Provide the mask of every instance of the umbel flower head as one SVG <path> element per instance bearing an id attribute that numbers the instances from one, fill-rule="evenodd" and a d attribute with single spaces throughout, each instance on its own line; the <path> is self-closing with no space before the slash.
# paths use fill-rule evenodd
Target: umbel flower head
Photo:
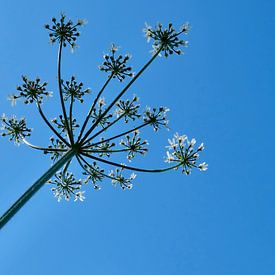
<path id="1" fill-rule="evenodd" d="M 112 44 L 112 46 L 110 50 L 111 54 L 112 55 L 105 54 L 103 57 L 105 61 L 103 63 L 99 68 L 101 71 L 110 72 L 109 77 L 117 78 L 121 83 L 127 76 L 132 77 L 134 76 L 133 72 L 131 72 L 132 68 L 126 65 L 128 60 L 130 59 L 130 55 L 126 54 L 124 57 L 120 54 L 117 58 L 115 55 L 118 50 L 118 48 L 116 45 Z"/>
<path id="2" fill-rule="evenodd" d="M 31 129 L 26 126 L 25 118 L 18 119 L 14 116 L 9 118 L 4 115 L 0 119 L 2 123 L 2 136 L 6 136 L 17 144 L 24 143 L 30 147 L 43 152 L 55 163 L 46 173 L 53 178 L 48 181 L 51 185 L 54 196 L 60 201 L 63 197 L 66 201 L 73 197 L 75 201 L 81 201 L 85 199 L 82 187 L 91 183 L 95 190 L 99 190 L 106 179 L 110 180 L 113 185 L 119 186 L 124 190 L 132 189 L 134 180 L 137 172 L 156 173 L 181 169 L 183 173 L 190 174 L 193 168 L 204 172 L 207 168 L 207 164 L 198 162 L 199 154 L 204 148 L 203 144 L 196 148 L 196 143 L 195 139 L 188 140 L 187 136 L 175 134 L 169 143 L 165 161 L 168 167 L 151 169 L 129 165 L 135 158 L 143 157 L 149 150 L 147 140 L 142 137 L 144 128 L 151 127 L 156 132 L 168 125 L 167 113 L 169 109 L 163 106 L 142 108 L 138 102 L 138 97 L 134 95 L 131 99 L 124 98 L 125 94 L 134 83 L 152 62 L 163 52 L 166 57 L 173 53 L 182 54 L 180 47 L 188 45 L 186 41 L 181 38 L 181 34 L 186 34 L 190 26 L 186 24 L 177 32 L 170 23 L 166 29 L 159 23 L 155 29 L 147 25 L 144 31 L 148 40 L 153 39 L 154 54 L 134 76 L 132 72 L 132 67 L 128 66 L 130 55 L 117 55 L 118 47 L 113 43 L 109 54 L 104 55 L 104 63 L 98 68 L 102 71 L 107 73 L 106 79 L 97 93 L 91 93 L 89 88 L 84 89 L 84 84 L 77 81 L 74 75 L 67 80 L 62 79 L 61 64 L 61 58 L 64 48 L 68 44 L 74 48 L 79 34 L 78 27 L 84 24 L 82 19 L 74 23 L 62 14 L 60 19 L 52 18 L 52 25 L 46 25 L 52 43 L 59 44 L 58 50 L 57 73 L 58 90 L 53 92 L 59 97 L 60 105 L 60 113 L 54 119 L 49 119 L 42 109 L 42 100 L 53 93 L 47 91 L 47 82 L 42 82 L 38 76 L 34 81 L 22 76 L 23 84 L 17 87 L 18 94 L 14 94 L 9 97 L 13 106 L 17 99 L 23 98 L 26 104 L 35 103 L 42 120 L 51 132 L 50 142 L 49 146 L 37 146 L 26 140 L 31 135 Z M 120 81 L 129 80 L 119 91 L 110 91 L 112 96 L 106 100 L 103 96 L 104 92 L 109 88 L 109 84 L 115 77 Z M 81 122 L 73 115 L 78 112 L 74 109 L 76 101 L 83 103 L 85 95 L 88 107 L 87 114 Z M 71 165 L 74 161 L 78 162 L 82 170 L 81 175 L 76 177 L 70 170 Z M 84 179 L 76 179 L 84 176 Z M 124 165 L 125 160 L 129 163 Z"/>
<path id="3" fill-rule="evenodd" d="M 78 19 L 77 23 L 73 23 L 70 19 L 66 21 L 66 16 L 62 13 L 59 22 L 54 16 L 52 19 L 52 27 L 48 24 L 44 25 L 46 26 L 44 27 L 50 31 L 49 35 L 51 43 L 59 42 L 61 45 L 65 47 L 66 47 L 68 43 L 71 47 L 73 49 L 77 46 L 76 41 L 79 36 L 80 36 L 80 32 L 78 31 L 78 27 L 83 25 L 85 24 L 85 20 Z"/>
<path id="4" fill-rule="evenodd" d="M 186 47 L 188 43 L 187 41 L 179 38 L 179 37 L 183 32 L 183 34 L 187 34 L 190 28 L 189 24 L 187 23 L 183 24 L 179 31 L 177 32 L 174 28 L 172 23 L 168 23 L 168 28 L 164 29 L 163 28 L 162 24 L 159 23 L 154 29 L 146 23 L 144 28 L 143 30 L 147 39 L 148 43 L 151 39 L 154 41 L 153 46 L 153 53 L 160 51 L 164 51 L 164 56 L 167 57 L 172 54 L 175 53 L 179 55 L 184 53 L 183 52 L 180 48 L 182 45 L 182 47 Z"/>
<path id="5" fill-rule="evenodd" d="M 47 82 L 40 83 L 42 82 L 38 76 L 35 80 L 31 80 L 26 76 L 22 76 L 23 84 L 19 86 L 17 86 L 17 91 L 19 91 L 19 94 L 15 95 L 14 94 L 9 97 L 9 101 L 10 99 L 12 101 L 12 105 L 15 105 L 15 100 L 22 98 L 24 99 L 24 103 L 27 104 L 34 103 L 41 104 L 44 96 L 48 97 L 52 96 L 52 92 L 46 91 Z"/>
<path id="6" fill-rule="evenodd" d="M 185 135 L 179 135 L 177 132 L 172 139 L 168 139 L 169 143 L 167 154 L 167 157 L 165 161 L 169 163 L 174 163 L 179 164 L 174 168 L 177 169 L 180 167 L 182 168 L 182 172 L 188 175 L 191 173 L 191 169 L 193 168 L 197 168 L 202 171 L 206 171 L 208 166 L 205 162 L 201 163 L 202 164 L 197 165 L 197 161 L 199 157 L 199 152 L 203 151 L 204 149 L 204 145 L 202 142 L 200 145 L 196 150 L 194 147 L 196 143 L 196 141 L 193 137 L 190 142 L 187 136 Z"/>
<path id="7" fill-rule="evenodd" d="M 144 155 L 148 150 L 148 148 L 144 146 L 148 145 L 148 144 L 147 140 L 142 141 L 140 137 L 138 136 L 139 134 L 139 130 L 135 130 L 133 133 L 132 138 L 130 135 L 126 135 L 125 140 L 121 140 L 120 143 L 125 149 L 127 151 L 128 151 L 127 159 L 130 161 L 134 158 L 137 153 Z"/>
<path id="8" fill-rule="evenodd" d="M 89 94 L 91 92 L 89 88 L 83 90 L 83 82 L 77 83 L 75 76 L 72 76 L 70 80 L 64 82 L 62 79 L 62 85 L 64 96 L 64 100 L 66 101 L 71 98 L 73 98 L 73 100 L 77 100 L 81 102 L 82 104 L 84 101 L 83 97 L 85 94 Z"/>
<path id="9" fill-rule="evenodd" d="M 15 116 L 11 116 L 9 119 L 4 113 L 0 119 L 2 123 L 2 127 L 0 128 L 2 131 L 1 135 L 4 136 L 9 136 L 9 140 L 14 142 L 14 143 L 18 145 L 23 142 L 23 140 L 31 135 L 31 129 L 27 128 L 25 118 L 22 118 L 18 120 Z"/>
<path id="10" fill-rule="evenodd" d="M 84 192 L 80 191 L 82 185 L 82 181 L 80 180 L 76 180 L 73 175 L 72 173 L 68 173 L 67 171 L 63 172 L 60 172 L 56 174 L 53 180 L 48 180 L 49 183 L 54 185 L 55 187 L 52 188 L 55 198 L 56 196 L 59 202 L 63 197 L 64 199 L 68 201 L 73 195 L 75 198 L 75 200 L 78 200 L 82 201 L 85 199 L 84 195 L 83 195 L 85 191 Z"/>
<path id="11" fill-rule="evenodd" d="M 122 100 L 120 99 L 116 104 L 117 108 L 115 111 L 115 112 L 118 118 L 119 117 L 124 116 L 125 123 L 128 123 L 129 119 L 132 120 L 133 120 L 137 119 L 141 117 L 141 114 L 138 113 L 140 105 L 136 104 L 138 102 L 139 98 L 136 96 L 134 96 L 132 100 Z"/>

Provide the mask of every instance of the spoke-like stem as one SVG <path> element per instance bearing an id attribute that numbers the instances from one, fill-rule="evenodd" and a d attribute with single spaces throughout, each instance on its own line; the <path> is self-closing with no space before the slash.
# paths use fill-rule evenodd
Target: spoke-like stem
<path id="1" fill-rule="evenodd" d="M 70 145 L 56 130 L 51 124 L 46 117 L 43 112 L 41 107 L 39 103 L 37 103 L 37 106 L 40 114 L 42 118 L 48 126 L 60 140 L 68 146 Z"/>
<path id="2" fill-rule="evenodd" d="M 116 139 L 120 137 L 128 134 L 137 130 L 139 130 L 139 129 L 144 127 L 150 123 L 151 122 L 147 122 L 142 124 L 141 125 L 136 127 L 132 129 L 117 135 L 107 139 L 105 139 L 101 141 L 91 144 L 87 146 L 82 147 L 83 149 L 87 149 L 89 148 L 105 142 L 108 142 L 114 139 Z"/>
<path id="3" fill-rule="evenodd" d="M 90 173 L 81 162 L 81 160 L 91 169 L 95 171 L 95 169 L 80 155 L 75 156 L 77 157 L 78 161 L 81 166 L 86 172 L 90 174 Z M 97 170 L 96 170 L 97 172 L 106 177 L 112 179 L 116 179 L 113 177 L 109 176 L 109 175 L 104 173 Z"/>
<path id="4" fill-rule="evenodd" d="M 74 100 L 73 95 L 71 95 L 70 100 L 70 110 L 69 115 L 70 125 L 70 129 L 72 136 L 72 144 L 74 144 L 74 140 L 73 129 L 73 104 Z"/>
<path id="5" fill-rule="evenodd" d="M 146 169 L 129 166 L 128 166 L 121 164 L 110 161 L 100 158 L 93 156 L 90 155 L 82 152 L 81 154 L 91 159 L 99 161 L 110 165 L 120 167 L 129 170 L 141 172 L 155 173 L 159 172 L 163 172 L 175 169 L 182 165 L 181 163 L 178 164 L 174 166 L 166 168 L 158 169 Z"/>
<path id="6" fill-rule="evenodd" d="M 135 76 L 126 86 L 118 95 L 113 101 L 106 109 L 87 132 L 81 140 L 80 143 L 84 145 L 85 144 L 90 141 L 86 140 L 86 139 L 94 129 L 100 122 L 100 121 L 109 111 L 115 104 L 124 94 L 136 80 L 146 69 L 154 60 L 159 54 L 161 52 L 162 48 L 161 46 L 160 48 L 153 56 L 142 68 Z"/>
<path id="7" fill-rule="evenodd" d="M 130 149 L 126 149 L 110 150 L 100 150 L 94 149 L 96 150 L 90 149 L 86 149 L 82 150 L 82 152 L 89 153 L 110 153 L 125 152 L 132 150 Z"/>
<path id="8" fill-rule="evenodd" d="M 22 141 L 25 142 L 23 143 L 30 147 L 38 150 L 53 152 L 65 152 L 69 150 L 65 149 L 51 148 L 42 147 L 34 145 L 30 143 L 25 139 L 23 137 Z"/>
<path id="9" fill-rule="evenodd" d="M 116 119 L 110 123 L 110 124 L 103 128 L 88 139 L 87 141 L 90 141 L 99 135 L 103 132 L 105 131 L 110 127 L 120 120 L 120 119 L 124 117 L 124 115 L 119 116 L 117 119 Z"/>
<path id="10" fill-rule="evenodd" d="M 68 119 L 65 106 L 62 89 L 61 71 L 61 59 L 62 53 L 63 39 L 61 39 L 60 42 L 58 54 L 58 83 L 60 100 L 63 114 L 65 125 L 69 139 L 71 144 L 73 144 L 72 133 L 70 130 L 69 125 Z"/>
<path id="11" fill-rule="evenodd" d="M 85 120 L 82 127 L 78 138 L 78 142 L 80 141 L 84 131 L 86 127 L 92 113 L 101 95 L 111 80 L 113 76 L 113 74 L 111 74 L 108 78 L 107 80 L 101 89 L 94 101 L 90 109 L 89 110 Z"/>
<path id="12" fill-rule="evenodd" d="M 24 193 L 0 218 L 0 229 L 22 208 L 34 195 L 57 171 L 69 161 L 70 161 L 75 154 L 74 150 L 70 150 L 59 160 L 49 169 Z"/>
<path id="13" fill-rule="evenodd" d="M 68 169 L 70 164 L 71 164 L 71 160 L 73 159 L 71 159 L 68 161 L 67 162 L 64 167 L 63 172 L 64 175 L 66 173 Z"/>
<path id="14" fill-rule="evenodd" d="M 82 168 L 84 170 L 88 173 L 90 174 L 91 173 L 87 170 L 89 169 L 86 169 L 84 165 L 82 164 L 81 159 L 84 159 L 80 157 L 82 156 L 78 155 L 76 155 L 77 160 L 79 164 Z M 93 168 L 91 168 L 93 167 L 89 165 L 91 164 L 86 163 L 89 167 L 90 168 L 93 170 L 96 170 Z"/>

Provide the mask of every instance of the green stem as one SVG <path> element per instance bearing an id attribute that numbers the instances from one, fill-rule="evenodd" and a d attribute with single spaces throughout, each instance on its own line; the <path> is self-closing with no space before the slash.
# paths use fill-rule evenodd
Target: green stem
<path id="1" fill-rule="evenodd" d="M 107 86 L 110 81 L 111 81 L 113 74 L 111 74 L 111 75 L 107 80 L 98 94 L 93 103 L 87 115 L 83 125 L 80 132 L 78 139 L 78 143 L 80 141 L 84 131 L 86 127 L 91 115 L 93 110 L 94 110 L 95 106 L 101 95 Z"/>
<path id="2" fill-rule="evenodd" d="M 69 144 L 55 129 L 48 120 L 44 114 L 41 107 L 39 103 L 37 103 L 37 106 L 40 114 L 42 118 L 51 130 L 55 133 L 57 137 L 61 140 L 68 146 L 69 146 Z"/>
<path id="3" fill-rule="evenodd" d="M 129 170 L 140 172 L 152 173 L 156 173 L 163 172 L 175 169 L 181 166 L 182 164 L 180 163 L 171 167 L 166 168 L 154 169 L 146 169 L 129 166 L 128 166 L 110 161 L 104 159 L 89 155 L 83 152 L 81 154 L 84 156 L 94 160 L 102 162 L 110 165 L 120 167 Z"/>
<path id="4" fill-rule="evenodd" d="M 125 149 L 109 150 L 99 150 L 85 149 L 83 150 L 82 151 L 82 152 L 87 153 L 110 153 L 125 152 L 130 151 L 130 149 Z"/>
<path id="5" fill-rule="evenodd" d="M 108 142 L 112 140 L 128 134 L 148 125 L 151 122 L 146 122 L 142 124 L 141 125 L 136 127 L 132 129 L 117 135 L 107 139 L 105 139 L 101 141 L 99 141 L 95 143 L 93 143 L 87 146 L 83 146 L 82 149 L 88 149 L 92 147 L 102 143 L 104 142 Z"/>
<path id="6" fill-rule="evenodd" d="M 1 216 L 0 221 L 0 230 L 20 209 L 20 208 L 24 206 L 28 201 L 55 173 L 65 164 L 72 159 L 72 158 L 75 154 L 75 151 L 71 150 L 70 150 L 58 161 L 49 169 L 31 186 L 14 204 Z"/>
<path id="7" fill-rule="evenodd" d="M 81 162 L 81 160 L 92 170 L 93 170 L 99 173 L 105 177 L 106 177 L 110 179 L 117 179 L 108 175 L 93 168 L 81 155 L 78 155 L 76 156 L 78 161 L 80 165 L 87 173 L 91 174 L 85 167 Z"/>
<path id="8" fill-rule="evenodd" d="M 74 140 L 73 129 L 73 104 L 74 100 L 73 95 L 71 95 L 70 102 L 70 107 L 69 116 L 70 126 L 70 130 L 72 134 L 72 144 L 74 144 Z"/>
<path id="9" fill-rule="evenodd" d="M 61 72 L 61 63 L 62 49 L 63 41 L 61 38 L 58 54 L 58 81 L 59 93 L 62 110 L 64 118 L 66 128 L 70 143 L 73 144 L 72 134 L 70 128 L 69 129 L 69 124 L 67 115 L 64 100 L 62 90 Z"/>
<path id="10" fill-rule="evenodd" d="M 30 147 L 34 149 L 39 150 L 51 152 L 66 152 L 67 150 L 68 149 L 64 149 L 50 148 L 42 147 L 34 145 L 30 143 L 25 139 L 24 138 L 22 139 L 24 143 L 25 144 Z"/>
<path id="11" fill-rule="evenodd" d="M 113 121 L 108 125 L 104 128 L 102 128 L 99 132 L 95 133 L 92 137 L 89 138 L 89 141 L 92 140 L 103 132 L 105 131 L 110 127 L 120 120 L 120 119 L 124 117 L 124 115 L 122 115 Z"/>

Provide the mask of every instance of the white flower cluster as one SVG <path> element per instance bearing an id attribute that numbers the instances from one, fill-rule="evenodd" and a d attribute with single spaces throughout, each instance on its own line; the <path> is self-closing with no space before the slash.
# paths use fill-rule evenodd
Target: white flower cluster
<path id="1" fill-rule="evenodd" d="M 163 126 L 167 127 L 169 121 L 168 121 L 166 116 L 168 111 L 170 111 L 170 109 L 165 107 L 153 108 L 151 109 L 150 107 L 146 107 L 146 109 L 144 112 L 143 118 L 144 122 L 148 123 L 148 124 L 153 126 L 155 132 L 159 130 L 161 126 Z"/>
<path id="2" fill-rule="evenodd" d="M 0 118 L 0 122 L 2 122 L 0 129 L 2 131 L 1 136 L 8 136 L 10 141 L 14 141 L 15 145 L 20 145 L 26 137 L 30 137 L 32 129 L 28 128 L 27 129 L 25 117 L 23 118 L 17 119 L 14 115 L 9 118 L 4 113 Z"/>
<path id="3" fill-rule="evenodd" d="M 148 150 L 149 149 L 144 146 L 148 145 L 148 141 L 146 140 L 142 141 L 140 137 L 139 136 L 139 131 L 137 130 L 135 130 L 132 137 L 129 136 L 131 135 L 126 135 L 125 140 L 121 140 L 120 143 L 123 147 L 125 147 L 128 152 L 127 159 L 130 161 L 134 158 L 137 153 L 144 155 Z"/>
<path id="4" fill-rule="evenodd" d="M 209 165 L 204 162 L 198 165 L 197 166 L 197 161 L 199 157 L 199 152 L 204 150 L 204 145 L 202 142 L 197 149 L 193 148 L 197 141 L 193 138 L 189 142 L 187 135 L 179 135 L 177 132 L 172 139 L 168 139 L 169 146 L 165 146 L 168 148 L 167 155 L 165 161 L 169 163 L 175 163 L 175 169 L 178 169 L 181 165 L 182 169 L 182 172 L 188 175 L 191 173 L 191 169 L 195 167 L 202 171 L 206 171 Z"/>
<path id="5" fill-rule="evenodd" d="M 152 53 L 154 54 L 158 51 L 160 56 L 160 51 L 164 51 L 164 56 L 167 57 L 172 54 L 174 53 L 178 55 L 183 54 L 181 47 L 186 47 L 188 43 L 188 41 L 180 39 L 179 37 L 183 32 L 183 34 L 187 34 L 190 28 L 190 27 L 189 23 L 187 23 L 183 24 L 178 32 L 175 30 L 172 23 L 169 23 L 167 28 L 163 28 L 162 24 L 159 23 L 155 28 L 153 28 L 145 22 L 145 27 L 143 30 L 148 43 L 151 39 L 154 41 L 153 46 L 152 44 L 153 49 Z"/>
<path id="6" fill-rule="evenodd" d="M 61 108 L 61 114 L 51 120 L 43 113 L 43 99 L 52 96 L 52 92 L 48 91 L 47 82 L 43 82 L 40 78 L 30 79 L 26 76 L 22 76 L 22 84 L 17 87 L 17 94 L 12 94 L 8 97 L 13 107 L 20 98 L 26 104 L 35 104 L 39 114 L 44 122 L 54 135 L 50 140 L 50 145 L 43 147 L 31 144 L 26 140 L 30 137 L 32 129 L 28 128 L 24 118 L 8 117 L 4 115 L 0 118 L 0 136 L 5 136 L 17 144 L 24 143 L 30 147 L 41 151 L 49 155 L 51 159 L 61 170 L 57 172 L 53 166 L 45 173 L 53 178 L 48 181 L 52 185 L 51 189 L 58 201 L 62 199 L 78 201 L 83 201 L 85 197 L 81 187 L 90 181 L 96 191 L 102 187 L 98 184 L 108 177 L 114 186 L 119 186 L 124 190 L 132 189 L 132 181 L 136 178 L 136 174 L 130 172 L 158 173 L 180 169 L 188 175 L 194 167 L 202 171 L 206 171 L 208 166 L 205 162 L 197 164 L 199 154 L 204 148 L 203 143 L 195 148 L 196 139 L 188 140 L 187 136 L 176 134 L 169 140 L 167 155 L 165 161 L 171 164 L 161 168 L 148 169 L 122 164 L 119 160 L 120 154 L 126 155 L 128 161 L 132 161 L 138 154 L 143 155 L 148 151 L 148 142 L 139 136 L 139 131 L 150 125 L 156 133 L 163 127 L 169 128 L 167 116 L 168 108 L 162 106 L 153 108 L 147 107 L 141 112 L 138 97 L 134 95 L 132 99 L 122 99 L 131 86 L 161 53 L 166 57 L 174 54 L 179 55 L 183 53 L 183 48 L 187 46 L 187 41 L 182 39 L 181 36 L 188 33 L 190 27 L 188 23 L 182 25 L 178 31 L 173 26 L 171 22 L 166 28 L 159 24 L 154 28 L 146 24 L 144 32 L 148 42 L 152 39 L 153 55 L 134 76 L 132 69 L 128 64 L 131 58 L 129 54 L 122 55 L 118 53 L 119 47 L 113 43 L 108 54 L 104 54 L 102 65 L 98 68 L 108 74 L 107 80 L 97 94 L 91 94 L 93 100 L 88 112 L 83 122 L 76 121 L 74 103 L 83 103 L 85 95 L 91 92 L 89 88 L 85 89 L 82 82 L 76 81 L 76 77 L 72 76 L 66 80 L 62 78 L 61 70 L 62 66 L 61 58 L 63 47 L 70 46 L 72 50 L 77 47 L 76 41 L 80 35 L 79 27 L 86 24 L 86 20 L 79 19 L 75 24 L 62 13 L 60 19 L 52 18 L 52 23 L 44 26 L 49 32 L 50 42 L 59 44 L 58 51 L 57 74 L 58 90 Z M 134 77 L 117 93 L 111 93 L 114 98 L 107 103 L 104 98 L 107 87 L 114 77 L 121 81 L 129 77 Z M 76 158 L 83 171 L 84 180 L 76 178 L 69 170 L 72 158 Z M 39 189 L 39 185 L 35 184 L 28 194 L 29 198 Z M 43 175 L 38 182 L 46 183 Z M 121 126 L 117 123 L 126 123 L 127 127 Z M 12 209 L 18 209 L 12 205 Z"/>
<path id="7" fill-rule="evenodd" d="M 118 107 L 115 111 L 115 113 L 117 117 L 124 116 L 124 120 L 126 124 L 127 123 L 129 122 L 129 119 L 134 120 L 137 118 L 140 118 L 141 116 L 138 112 L 140 106 L 139 104 L 135 104 L 139 101 L 139 98 L 136 96 L 134 96 L 132 100 L 119 100 L 116 104 L 117 108 Z"/>
<path id="8" fill-rule="evenodd" d="M 132 67 L 128 66 L 127 63 L 129 60 L 131 56 L 127 53 L 124 57 L 121 55 L 115 56 L 115 55 L 118 50 L 118 46 L 112 44 L 111 49 L 110 48 L 111 55 L 107 54 L 104 54 L 103 59 L 104 57 L 104 61 L 103 64 L 98 67 L 102 71 L 108 72 L 110 73 L 108 77 L 117 78 L 121 83 L 127 76 L 132 77 L 135 75 L 132 71 L 131 73 Z"/>
<path id="9" fill-rule="evenodd" d="M 109 173 L 109 177 L 113 178 L 112 179 L 112 184 L 117 185 L 118 183 L 123 190 L 128 189 L 132 189 L 133 185 L 132 183 L 131 185 L 131 181 L 135 179 L 136 178 L 136 174 L 134 173 L 131 174 L 129 178 L 125 178 L 122 174 L 124 168 L 118 168 L 113 171 L 113 170 Z"/>
<path id="10" fill-rule="evenodd" d="M 51 188 L 52 191 L 59 203 L 64 197 L 68 202 L 73 195 L 74 197 L 74 201 L 78 200 L 83 202 L 85 198 L 84 193 L 86 192 L 84 191 L 80 191 L 82 185 L 82 181 L 80 180 L 76 180 L 73 175 L 72 173 L 64 172 L 60 172 L 56 174 L 54 179 L 53 180 L 49 180 L 48 183 L 55 185 L 55 187 Z"/>

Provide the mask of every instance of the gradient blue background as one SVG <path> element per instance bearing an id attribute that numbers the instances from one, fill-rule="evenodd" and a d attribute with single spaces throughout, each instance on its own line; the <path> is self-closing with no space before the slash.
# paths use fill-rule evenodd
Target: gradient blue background
<path id="1" fill-rule="evenodd" d="M 7 95 L 13 93 L 23 74 L 48 80 L 50 89 L 56 90 L 56 47 L 49 46 L 48 37 L 42 26 L 63 11 L 73 19 L 84 18 L 90 23 L 83 29 L 79 41 L 80 47 L 73 55 L 68 52 L 64 55 L 65 77 L 74 74 L 96 92 L 105 80 L 104 74 L 96 70 L 111 42 L 120 44 L 122 52 L 133 53 L 132 63 L 136 72 L 149 57 L 150 46 L 146 42 L 141 31 L 146 21 L 151 24 L 175 22 L 176 27 L 189 20 L 193 28 L 187 38 L 191 43 L 184 56 L 157 60 L 128 93 L 130 98 L 133 92 L 140 96 L 142 105 L 171 107 L 169 116 L 171 131 L 163 130 L 156 135 L 150 130 L 146 132 L 152 149 L 146 157 L 138 160 L 137 164 L 148 167 L 162 166 L 168 138 L 175 132 L 184 133 L 207 145 L 201 159 L 209 164 L 209 171 L 202 173 L 196 171 L 190 176 L 182 175 L 179 171 L 163 174 L 138 174 L 133 191 L 123 192 L 106 181 L 98 193 L 86 187 L 86 203 L 65 202 L 59 203 L 52 196 L 49 185 L 43 188 L 0 233 L 0 274 L 11 275 L 57 275 L 61 274 L 132 275 L 235 275 L 275 275 L 275 241 L 274 112 L 275 2 L 271 0 L 229 1 L 208 0 L 143 1 L 1 1 L 0 86 L 0 113 L 26 115 L 30 125 L 34 128 L 33 143 L 48 144 L 49 133 L 47 127 L 42 126 L 34 108 L 20 104 L 14 109 L 6 99 Z M 23 146 L 16 147 L 5 139 L 1 139 L 0 146 L 1 179 L 0 212 L 4 211 L 20 195 L 49 167 L 50 161 L 46 156 Z M 55 115 L 56 106 L 53 100 L 43 104 L 51 117 Z M 79 110 L 80 114 L 86 110 L 83 104 Z"/>

